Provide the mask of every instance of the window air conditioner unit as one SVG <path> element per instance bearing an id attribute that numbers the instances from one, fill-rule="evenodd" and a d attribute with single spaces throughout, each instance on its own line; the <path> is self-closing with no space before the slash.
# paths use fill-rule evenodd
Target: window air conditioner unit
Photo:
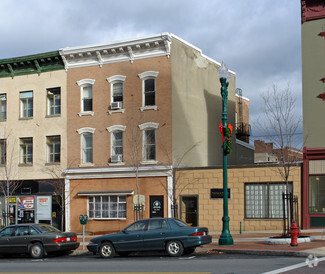
<path id="1" fill-rule="evenodd" d="M 122 102 L 112 102 L 111 105 L 111 109 L 114 110 L 121 109 L 122 107 Z"/>
<path id="2" fill-rule="evenodd" d="M 114 163 L 122 162 L 123 158 L 122 160 L 123 156 L 121 155 L 112 155 L 111 158 L 111 162 Z"/>

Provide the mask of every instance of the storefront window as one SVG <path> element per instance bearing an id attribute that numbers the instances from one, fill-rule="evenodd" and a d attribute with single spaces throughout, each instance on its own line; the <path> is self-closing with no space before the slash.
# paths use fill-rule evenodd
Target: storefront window
<path id="1" fill-rule="evenodd" d="M 309 176 L 309 213 L 312 214 L 325 214 L 325 175 L 321 176 Z"/>

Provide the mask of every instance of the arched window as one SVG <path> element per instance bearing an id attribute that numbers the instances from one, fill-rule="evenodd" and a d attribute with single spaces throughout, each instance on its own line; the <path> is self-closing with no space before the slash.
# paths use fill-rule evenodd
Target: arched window
<path id="1" fill-rule="evenodd" d="M 143 163 L 157 163 L 156 160 L 156 132 L 158 128 L 159 124 L 158 123 L 148 122 L 150 123 L 146 123 L 139 125 L 140 130 L 144 131 L 143 132 Z"/>
<path id="2" fill-rule="evenodd" d="M 160 72 L 151 71 L 147 71 L 138 75 L 139 77 L 142 81 L 142 106 L 141 110 L 145 110 L 152 109 L 157 110 L 156 101 L 156 79 L 159 73 Z"/>
<path id="3" fill-rule="evenodd" d="M 77 83 L 81 88 L 81 109 L 79 115 L 79 116 L 88 115 L 94 115 L 93 108 L 93 86 L 95 82 L 95 80 L 89 79 L 84 79 L 77 82 Z"/>
<path id="4" fill-rule="evenodd" d="M 125 126 L 117 125 L 116 126 L 112 126 L 106 129 L 111 133 L 111 158 L 110 162 L 113 163 L 122 163 L 123 161 L 123 144 L 124 132 L 126 127 Z"/>
<path id="5" fill-rule="evenodd" d="M 88 128 L 82 128 L 77 130 L 81 137 L 81 164 L 93 164 L 93 135 L 95 131 L 95 129 L 86 127 Z"/>

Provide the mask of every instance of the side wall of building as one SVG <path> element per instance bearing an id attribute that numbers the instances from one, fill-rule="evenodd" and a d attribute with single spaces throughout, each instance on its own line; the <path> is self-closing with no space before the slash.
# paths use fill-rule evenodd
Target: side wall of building
<path id="1" fill-rule="evenodd" d="M 173 155 L 174 161 L 186 154 L 181 164 L 183 166 L 212 166 L 222 164 L 221 137 L 218 126 L 221 121 L 222 101 L 220 93 L 220 84 L 217 71 L 219 66 L 203 55 L 200 51 L 173 37 L 171 48 L 172 70 L 172 123 Z M 228 123 L 235 124 L 235 76 L 232 72 L 230 82 L 228 89 Z M 229 162 L 235 162 L 234 156 L 230 156 Z M 235 139 L 233 133 L 233 144 Z"/>
<path id="2" fill-rule="evenodd" d="M 325 86 L 323 78 L 325 77 L 325 69 L 324 65 L 325 55 L 325 37 L 319 34 L 324 33 L 325 19 L 318 19 L 305 22 L 302 25 L 302 77 L 303 99 L 303 122 L 304 146 L 309 147 L 324 147 L 325 124 L 321 120 L 325 115 L 324 100 L 319 96 L 325 92 Z"/>

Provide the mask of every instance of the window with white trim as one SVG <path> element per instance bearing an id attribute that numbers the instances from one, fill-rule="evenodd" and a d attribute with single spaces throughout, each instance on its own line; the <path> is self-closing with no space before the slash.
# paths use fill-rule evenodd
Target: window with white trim
<path id="1" fill-rule="evenodd" d="M 140 130 L 144 131 L 143 132 L 143 161 L 148 163 L 152 162 L 156 162 L 156 131 L 159 125 L 160 124 L 156 123 L 155 123 L 150 122 L 139 125 Z"/>
<path id="2" fill-rule="evenodd" d="M 47 153 L 47 163 L 59 163 L 60 161 L 60 136 L 48 136 L 46 137 Z"/>
<path id="3" fill-rule="evenodd" d="M 20 148 L 19 154 L 20 152 L 20 158 L 19 163 L 23 165 L 31 165 L 33 161 L 33 138 L 20 138 L 19 144 Z"/>
<path id="4" fill-rule="evenodd" d="M 126 78 L 126 76 L 120 75 L 115 75 L 108 78 L 107 77 L 107 81 L 111 84 L 111 89 L 110 87 L 111 93 L 111 110 L 119 110 L 123 108 L 123 100 L 124 86 L 124 82 Z"/>
<path id="5" fill-rule="evenodd" d="M 7 116 L 7 98 L 6 94 L 0 94 L 0 121 L 2 121 L 6 120 Z"/>
<path id="6" fill-rule="evenodd" d="M 151 109 L 157 109 L 156 104 L 156 79 L 159 73 L 159 72 L 152 71 L 148 71 L 142 73 L 138 75 L 141 80 L 142 80 L 142 98 L 143 96 L 142 103 L 142 110 Z"/>
<path id="7" fill-rule="evenodd" d="M 111 195 L 113 196 L 98 196 L 88 197 L 88 211 L 89 209 L 88 215 L 90 219 L 125 219 L 127 215 L 126 206 L 126 196 L 115 196 Z"/>
<path id="8" fill-rule="evenodd" d="M 93 135 L 95 131 L 95 129 L 91 128 L 82 128 L 77 130 L 77 131 L 81 136 L 81 163 L 84 164 L 93 164 Z"/>
<path id="9" fill-rule="evenodd" d="M 61 88 L 59 87 L 55 88 L 48 88 L 47 91 L 47 115 L 50 116 L 57 116 L 61 114 Z"/>
<path id="10" fill-rule="evenodd" d="M 286 193 L 286 184 L 282 183 L 245 183 L 245 218 L 250 219 L 279 219 L 283 218 L 283 206 L 282 193 Z M 292 182 L 289 185 L 289 192 L 292 192 Z"/>
<path id="11" fill-rule="evenodd" d="M 23 91 L 25 92 L 20 92 L 20 118 L 29 118 L 33 117 L 33 91 Z"/>
<path id="12" fill-rule="evenodd" d="M 124 132 L 126 127 L 121 125 L 117 125 L 107 128 L 107 129 L 111 134 L 111 163 L 119 163 L 123 162 L 123 144 Z"/>
<path id="13" fill-rule="evenodd" d="M 81 111 L 79 114 L 79 116 L 86 115 L 93 115 L 93 86 L 95 82 L 95 80 L 89 79 L 84 79 L 77 82 L 77 83 L 81 88 Z"/>

